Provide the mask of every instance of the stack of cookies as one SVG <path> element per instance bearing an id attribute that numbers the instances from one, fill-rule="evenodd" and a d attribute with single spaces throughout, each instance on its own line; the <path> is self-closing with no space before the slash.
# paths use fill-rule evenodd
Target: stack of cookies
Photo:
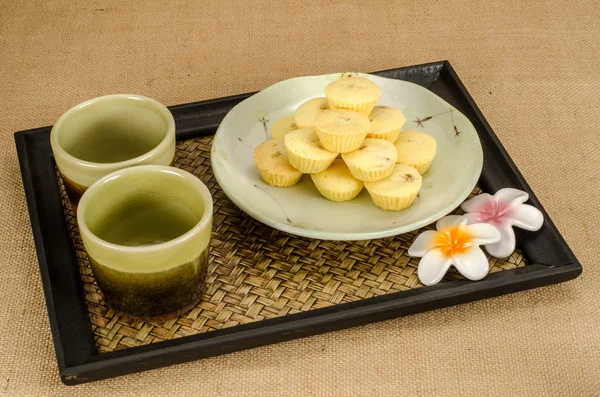
<path id="1" fill-rule="evenodd" d="M 436 142 L 431 136 L 419 131 L 400 131 L 406 119 L 400 110 L 387 106 L 376 106 L 382 90 L 369 79 L 358 77 L 346 77 L 331 83 L 325 88 L 325 97 L 311 99 L 300 106 L 293 116 L 284 117 L 274 123 L 271 132 L 273 139 L 262 143 L 255 149 L 254 160 L 264 181 L 272 186 L 289 187 L 299 182 L 303 174 L 309 174 L 319 192 L 327 199 L 338 202 L 353 200 L 365 187 L 376 205 L 386 210 L 401 210 L 411 206 L 421 187 L 423 175 L 428 169 L 436 153 Z"/>

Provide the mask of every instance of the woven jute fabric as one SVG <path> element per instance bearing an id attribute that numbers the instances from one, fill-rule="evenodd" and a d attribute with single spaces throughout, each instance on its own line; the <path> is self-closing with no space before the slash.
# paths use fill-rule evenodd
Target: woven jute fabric
<path id="1" fill-rule="evenodd" d="M 0 16 L 0 175 L 2 232 L 0 244 L 0 396 L 136 396 L 141 395 L 296 396 L 599 396 L 600 392 L 600 274 L 598 266 L 600 210 L 600 149 L 597 130 L 600 124 L 599 5 L 597 1 L 514 1 L 508 2 L 411 0 L 262 2 L 252 1 L 59 1 L 2 1 Z M 449 58 L 473 97 L 583 265 L 584 275 L 567 283 L 415 315 L 389 321 L 74 387 L 62 386 L 59 378 L 12 132 L 52 124 L 66 109 L 88 98 L 111 93 L 140 93 L 170 105 L 257 90 L 289 77 L 344 71 L 373 71 Z"/>
<path id="2" fill-rule="evenodd" d="M 356 242 L 326 241 L 296 237 L 273 229 L 255 220 L 236 207 L 222 191 L 215 179 L 210 164 L 212 137 L 202 137 L 178 143 L 174 162 L 175 166 L 194 174 L 208 186 L 214 201 L 214 222 L 206 290 L 197 306 L 177 317 L 158 322 L 147 322 L 127 318 L 106 305 L 93 273 L 79 233 L 76 218 L 58 172 L 63 207 L 70 235 L 77 255 L 84 293 L 84 297 L 98 353 L 114 351 L 235 326 L 407 290 L 423 286 L 416 275 L 418 259 L 410 257 L 405 253 L 418 233 L 434 226 L 389 238 Z M 499 259 L 488 256 L 490 273 L 526 266 L 521 251 L 517 250 L 509 258 Z M 446 277 L 447 282 L 462 277 L 453 269 Z M 482 192 L 476 187 L 469 197 Z M 463 213 L 459 207 L 454 213 Z"/>

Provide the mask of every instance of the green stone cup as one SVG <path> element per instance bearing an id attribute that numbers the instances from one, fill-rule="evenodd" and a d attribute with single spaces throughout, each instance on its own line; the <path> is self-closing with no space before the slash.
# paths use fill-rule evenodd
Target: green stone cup
<path id="1" fill-rule="evenodd" d="M 209 190 L 198 178 L 187 172 L 173 167 L 150 165 L 143 165 L 120 170 L 103 177 L 86 190 L 79 203 L 77 218 L 80 232 L 94 275 L 108 305 L 130 317 L 157 321 L 178 315 L 192 308 L 199 301 L 205 286 L 212 225 L 213 202 Z"/>
<path id="2" fill-rule="evenodd" d="M 175 151 L 175 124 L 172 114 L 165 106 L 153 99 L 137 95 L 120 94 L 104 96 L 92 99 L 75 106 L 63 114 L 57 121 L 51 131 L 50 141 L 55 161 L 62 176 L 69 199 L 74 210 L 77 211 L 77 206 L 84 191 L 100 178 L 119 169 L 146 164 L 168 165 L 172 163 Z"/>

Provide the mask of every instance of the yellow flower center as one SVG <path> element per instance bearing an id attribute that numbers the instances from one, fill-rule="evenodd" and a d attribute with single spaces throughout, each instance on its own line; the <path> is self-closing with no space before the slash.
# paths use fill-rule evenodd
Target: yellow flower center
<path id="1" fill-rule="evenodd" d="M 469 249 L 473 245 L 472 236 L 465 231 L 463 227 L 457 226 L 455 227 L 449 228 L 438 232 L 434 241 L 434 247 L 440 250 L 443 255 L 449 257 L 454 255 L 463 253 Z"/>

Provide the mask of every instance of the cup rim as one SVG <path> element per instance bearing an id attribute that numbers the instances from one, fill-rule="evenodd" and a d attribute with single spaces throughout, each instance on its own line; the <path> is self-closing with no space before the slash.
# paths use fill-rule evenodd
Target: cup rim
<path id="1" fill-rule="evenodd" d="M 158 165 L 140 165 L 115 171 L 103 177 L 96 182 L 84 192 L 78 206 L 77 217 L 77 221 L 81 234 L 84 235 L 96 244 L 110 249 L 134 253 L 159 251 L 165 248 L 182 243 L 203 230 L 211 221 L 213 213 L 213 202 L 212 197 L 208 188 L 199 178 L 188 172 L 175 167 Z M 85 216 L 86 210 L 96 191 L 104 184 L 124 175 L 149 172 L 158 172 L 175 173 L 185 178 L 185 180 L 195 187 L 202 197 L 205 204 L 204 213 L 198 222 L 189 230 L 185 233 L 171 240 L 156 244 L 143 246 L 128 246 L 111 243 L 99 237 L 89 229 L 85 221 Z"/>
<path id="2" fill-rule="evenodd" d="M 165 105 L 152 98 L 141 95 L 133 94 L 111 94 L 90 99 L 73 106 L 61 115 L 52 127 L 50 134 L 50 138 L 52 150 L 58 153 L 67 160 L 75 164 L 95 168 L 122 168 L 134 165 L 155 155 L 169 148 L 172 140 L 174 139 L 176 127 L 173 115 Z M 138 100 L 144 102 L 153 104 L 158 112 L 163 115 L 167 123 L 167 131 L 161 142 L 149 151 L 139 156 L 118 162 L 104 163 L 93 162 L 81 159 L 72 155 L 65 150 L 59 142 L 58 135 L 62 124 L 74 113 L 83 108 L 92 104 L 104 101 L 109 101 L 117 98 L 122 98 Z"/>

